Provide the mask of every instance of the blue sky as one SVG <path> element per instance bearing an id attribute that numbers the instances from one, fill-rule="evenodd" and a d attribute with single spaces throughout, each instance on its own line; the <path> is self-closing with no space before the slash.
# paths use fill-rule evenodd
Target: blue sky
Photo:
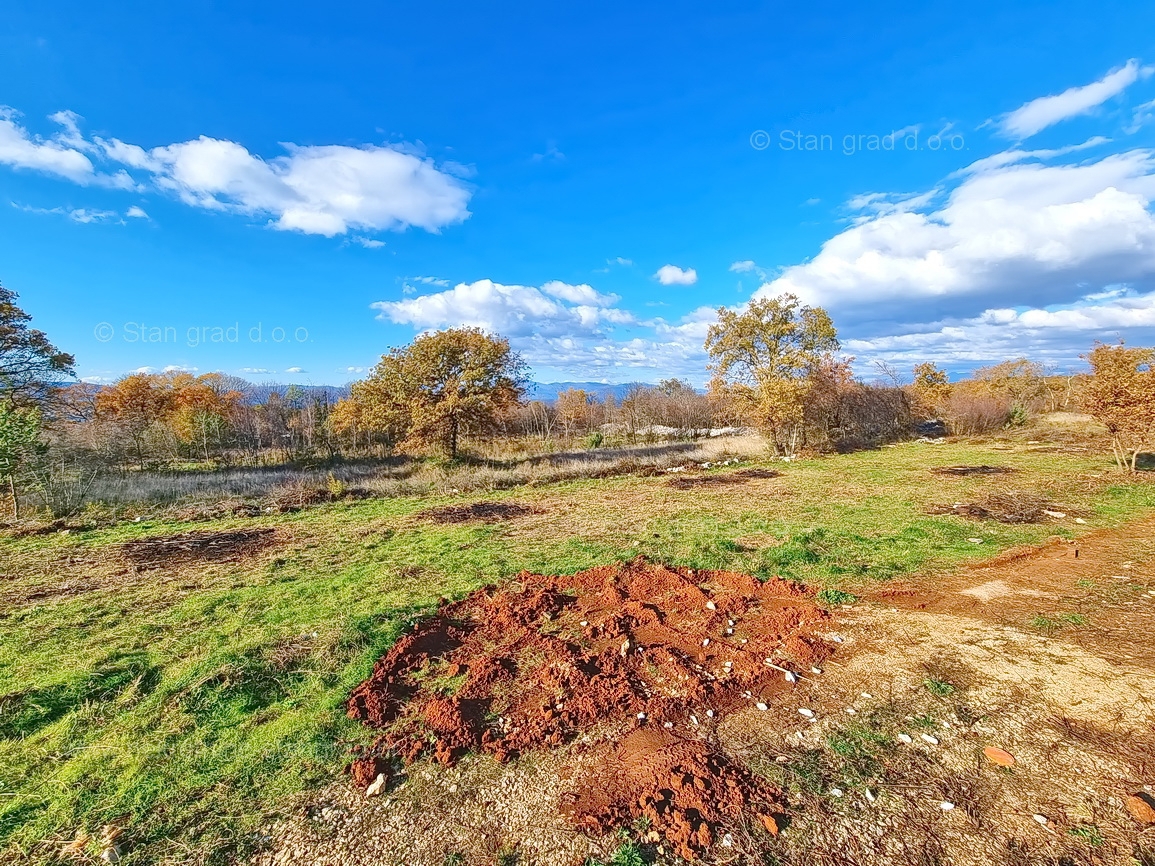
<path id="1" fill-rule="evenodd" d="M 386 350 L 429 328 L 471 323 L 508 335 L 542 381 L 706 379 L 702 341 L 714 308 L 788 290 L 828 308 L 861 372 L 882 359 L 904 370 L 927 358 L 959 371 L 1020 354 L 1066 369 L 1096 340 L 1155 341 L 1155 7 L 1148 3 L 799 4 L 674 2 L 527 4 L 496 11 L 481 4 L 118 4 L 115 11 L 74 2 L 47 3 L 7 3 L 0 44 L 0 279 L 91 381 L 107 381 L 140 368 L 222 370 L 256 380 L 340 383 L 359 377 Z"/>

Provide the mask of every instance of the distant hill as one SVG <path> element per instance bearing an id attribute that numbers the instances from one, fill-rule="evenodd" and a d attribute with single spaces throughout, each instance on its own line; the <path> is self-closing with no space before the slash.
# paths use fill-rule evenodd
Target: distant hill
<path id="1" fill-rule="evenodd" d="M 555 402 L 561 392 L 571 389 L 583 390 L 603 400 L 606 395 L 613 395 L 617 400 L 621 400 L 635 384 L 646 384 L 640 383 L 611 384 L 595 382 L 566 382 L 544 383 L 531 382 L 526 389 L 526 398 L 534 400 L 540 400 L 547 403 Z"/>
<path id="2" fill-rule="evenodd" d="M 282 397 L 291 389 L 295 389 L 296 392 L 307 400 L 311 400 L 315 397 L 325 397 L 329 403 L 334 403 L 350 395 L 350 386 L 312 385 L 290 385 L 255 383 L 250 383 L 245 392 L 245 402 L 255 405 L 265 403 L 271 394 L 275 393 Z"/>

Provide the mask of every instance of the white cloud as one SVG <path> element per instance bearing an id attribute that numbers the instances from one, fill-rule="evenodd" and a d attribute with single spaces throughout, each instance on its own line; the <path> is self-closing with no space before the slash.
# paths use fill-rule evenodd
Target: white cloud
<path id="1" fill-rule="evenodd" d="M 276 371 L 267 368 L 251 367 L 241 367 L 238 372 L 247 375 L 263 375 L 272 374 Z"/>
<path id="2" fill-rule="evenodd" d="M 541 287 L 499 284 L 489 280 L 480 280 L 473 283 L 461 283 L 451 289 L 396 301 L 384 301 L 373 304 L 380 317 L 401 324 L 408 324 L 419 330 L 457 326 L 473 326 L 511 337 L 539 334 L 545 336 L 593 335 L 606 325 L 628 324 L 634 321 L 631 314 L 613 307 L 617 296 L 600 294 L 587 285 L 574 286 L 557 281 L 548 282 Z"/>
<path id="3" fill-rule="evenodd" d="M 139 206 L 134 205 L 129 207 L 125 214 L 125 216 L 129 218 L 150 219 L 149 215 Z"/>
<path id="4" fill-rule="evenodd" d="M 474 326 L 509 338 L 511 343 L 540 374 L 566 377 L 597 378 L 604 376 L 650 379 L 672 375 L 700 378 L 704 370 L 703 339 L 706 325 L 696 312 L 679 323 L 669 324 L 663 320 L 639 321 L 631 312 L 617 308 L 618 296 L 599 292 L 589 285 L 571 285 L 553 280 L 538 287 L 499 284 L 490 280 L 481 280 L 439 292 L 373 304 L 380 318 L 420 330 L 458 326 Z M 712 309 L 701 315 L 714 316 Z"/>
<path id="5" fill-rule="evenodd" d="M 731 272 L 740 274 L 751 273 L 755 274 L 759 279 L 766 280 L 770 272 L 766 269 L 757 265 L 753 260 L 744 260 L 732 263 L 729 268 Z"/>
<path id="6" fill-rule="evenodd" d="M 0 163 L 14 167 L 52 174 L 78 183 L 85 184 L 92 182 L 96 175 L 95 167 L 88 157 L 64 141 L 56 140 L 43 140 L 38 137 L 33 137 L 17 121 L 20 115 L 12 108 L 0 105 Z"/>
<path id="7" fill-rule="evenodd" d="M 684 269 L 671 264 L 667 264 L 658 269 L 654 276 L 662 285 L 692 285 L 697 282 L 697 274 L 694 268 Z"/>
<path id="8" fill-rule="evenodd" d="M 350 242 L 357 244 L 367 249 L 379 249 L 387 245 L 384 241 L 363 236 L 358 235 L 350 237 Z"/>
<path id="9" fill-rule="evenodd" d="M 252 215 L 271 215 L 274 228 L 332 236 L 354 229 L 369 230 L 402 229 L 412 225 L 432 231 L 467 218 L 470 193 L 457 178 L 439 170 L 432 161 L 394 148 L 368 145 L 357 147 L 335 145 L 302 147 L 286 143 L 287 155 L 267 161 L 236 143 L 203 136 L 196 140 L 152 149 L 148 154 L 154 165 L 154 183 L 174 193 L 185 203 L 209 209 L 229 210 Z"/>
<path id="10" fill-rule="evenodd" d="M 1059 365 L 1079 365 L 1078 356 L 1092 347 L 1095 340 L 1108 341 L 1124 336 L 1144 343 L 1155 337 L 1155 293 L 1138 294 L 1124 289 L 1116 288 L 1109 291 L 1092 293 L 1072 304 L 1047 307 L 990 308 L 973 317 L 898 327 L 890 334 L 844 340 L 843 349 L 864 359 L 878 358 L 909 367 L 930 357 L 939 361 L 971 365 L 985 364 L 1022 356 Z"/>
<path id="11" fill-rule="evenodd" d="M 1126 132 L 1132 134 L 1155 119 L 1155 99 L 1136 106 L 1133 110 L 1131 122 L 1126 129 Z"/>
<path id="12" fill-rule="evenodd" d="M 1119 94 L 1138 80 L 1151 75 L 1152 67 L 1142 67 L 1137 59 L 1131 59 L 1123 66 L 1110 72 L 1096 82 L 1082 86 L 1072 87 L 1059 94 L 1035 99 L 1004 116 L 998 123 L 1000 131 L 1013 138 L 1025 139 L 1046 128 L 1069 118 L 1088 113 L 1111 98 Z"/>
<path id="13" fill-rule="evenodd" d="M 961 304 L 1012 296 L 1025 303 L 1053 303 L 1081 295 L 1084 286 L 1155 277 L 1155 218 L 1148 208 L 1155 195 L 1155 151 L 1133 150 L 1077 164 L 1057 165 L 992 162 L 973 170 L 949 192 L 936 190 L 913 199 L 923 203 L 942 199 L 942 204 L 884 207 L 828 240 L 812 260 L 786 269 L 778 278 L 760 287 L 758 297 L 793 292 L 808 301 L 860 316 L 886 317 L 887 311 L 900 312 L 909 321 L 912 303 L 934 304 L 946 315 Z"/>
<path id="14" fill-rule="evenodd" d="M 13 206 L 22 211 L 42 215 L 62 215 L 77 223 L 86 224 L 115 221 L 120 219 L 120 215 L 114 211 L 84 208 L 68 208 L 64 207 L 42 208 L 18 204 L 13 202 Z"/>
<path id="15" fill-rule="evenodd" d="M 549 281 L 540 288 L 546 294 L 564 301 L 576 304 L 604 307 L 610 307 L 614 305 L 620 300 L 619 296 L 612 294 L 601 294 L 587 284 L 575 285 L 567 284 L 560 281 Z"/>
<path id="16" fill-rule="evenodd" d="M 29 133 L 17 120 L 19 115 L 12 109 L 0 107 L 0 164 L 46 173 L 78 183 L 144 190 L 121 166 L 146 175 L 146 182 L 195 207 L 269 218 L 274 228 L 330 236 L 356 231 L 400 230 L 412 226 L 434 232 L 468 218 L 471 192 L 459 178 L 466 172 L 459 166 L 440 165 L 407 146 L 347 145 L 301 146 L 283 143 L 285 154 L 268 159 L 252 153 L 239 143 L 202 136 L 193 140 L 147 149 L 115 139 L 83 138 L 76 113 L 59 111 L 50 118 L 64 130 L 48 141 Z M 98 170 L 95 160 L 112 168 L 112 172 Z"/>
<path id="17" fill-rule="evenodd" d="M 301 373 L 306 372 L 305 368 L 298 366 L 290 366 L 283 371 L 286 373 L 293 374 L 297 374 Z"/>

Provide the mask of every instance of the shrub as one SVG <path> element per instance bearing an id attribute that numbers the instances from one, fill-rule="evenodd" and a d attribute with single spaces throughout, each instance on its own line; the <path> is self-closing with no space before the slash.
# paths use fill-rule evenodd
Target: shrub
<path id="1" fill-rule="evenodd" d="M 1011 419 L 1012 407 L 1010 399 L 1006 397 L 978 394 L 957 388 L 946 400 L 944 405 L 946 420 L 952 432 L 957 435 L 980 435 L 993 433 L 1005 428 Z"/>

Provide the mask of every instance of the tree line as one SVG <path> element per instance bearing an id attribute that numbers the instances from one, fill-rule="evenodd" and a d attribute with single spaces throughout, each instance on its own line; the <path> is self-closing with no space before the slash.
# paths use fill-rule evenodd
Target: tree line
<path id="1" fill-rule="evenodd" d="M 1060 374 L 1024 358 L 981 368 L 956 383 L 931 361 L 913 367 L 910 381 L 883 364 L 870 382 L 855 376 L 828 313 L 791 295 L 755 300 L 739 311 L 722 307 L 705 340 L 711 378 L 704 394 L 679 378 L 631 388 L 621 399 L 570 389 L 550 403 L 526 399 L 527 368 L 507 339 L 475 328 L 455 328 L 420 335 L 407 346 L 391 348 L 366 377 L 337 398 L 329 390 L 269 389 L 220 373 L 134 373 L 104 387 L 75 382 L 75 358 L 57 349 L 16 303 L 15 293 L 0 286 L 0 472 L 11 510 L 18 513 L 22 492 L 36 494 L 54 513 L 83 498 L 84 478 L 111 466 L 126 471 L 153 466 L 212 465 L 438 453 L 457 459 L 463 447 L 496 440 L 535 440 L 542 448 L 702 437 L 719 428 L 757 428 L 778 454 L 859 448 L 907 435 L 919 421 L 939 421 L 955 434 L 981 434 L 1025 423 L 1037 412 L 1082 409 L 1106 424 L 1119 468 L 1135 472 L 1139 451 L 1155 445 L 1155 349 L 1098 344 L 1088 353 L 1089 373 Z"/>

